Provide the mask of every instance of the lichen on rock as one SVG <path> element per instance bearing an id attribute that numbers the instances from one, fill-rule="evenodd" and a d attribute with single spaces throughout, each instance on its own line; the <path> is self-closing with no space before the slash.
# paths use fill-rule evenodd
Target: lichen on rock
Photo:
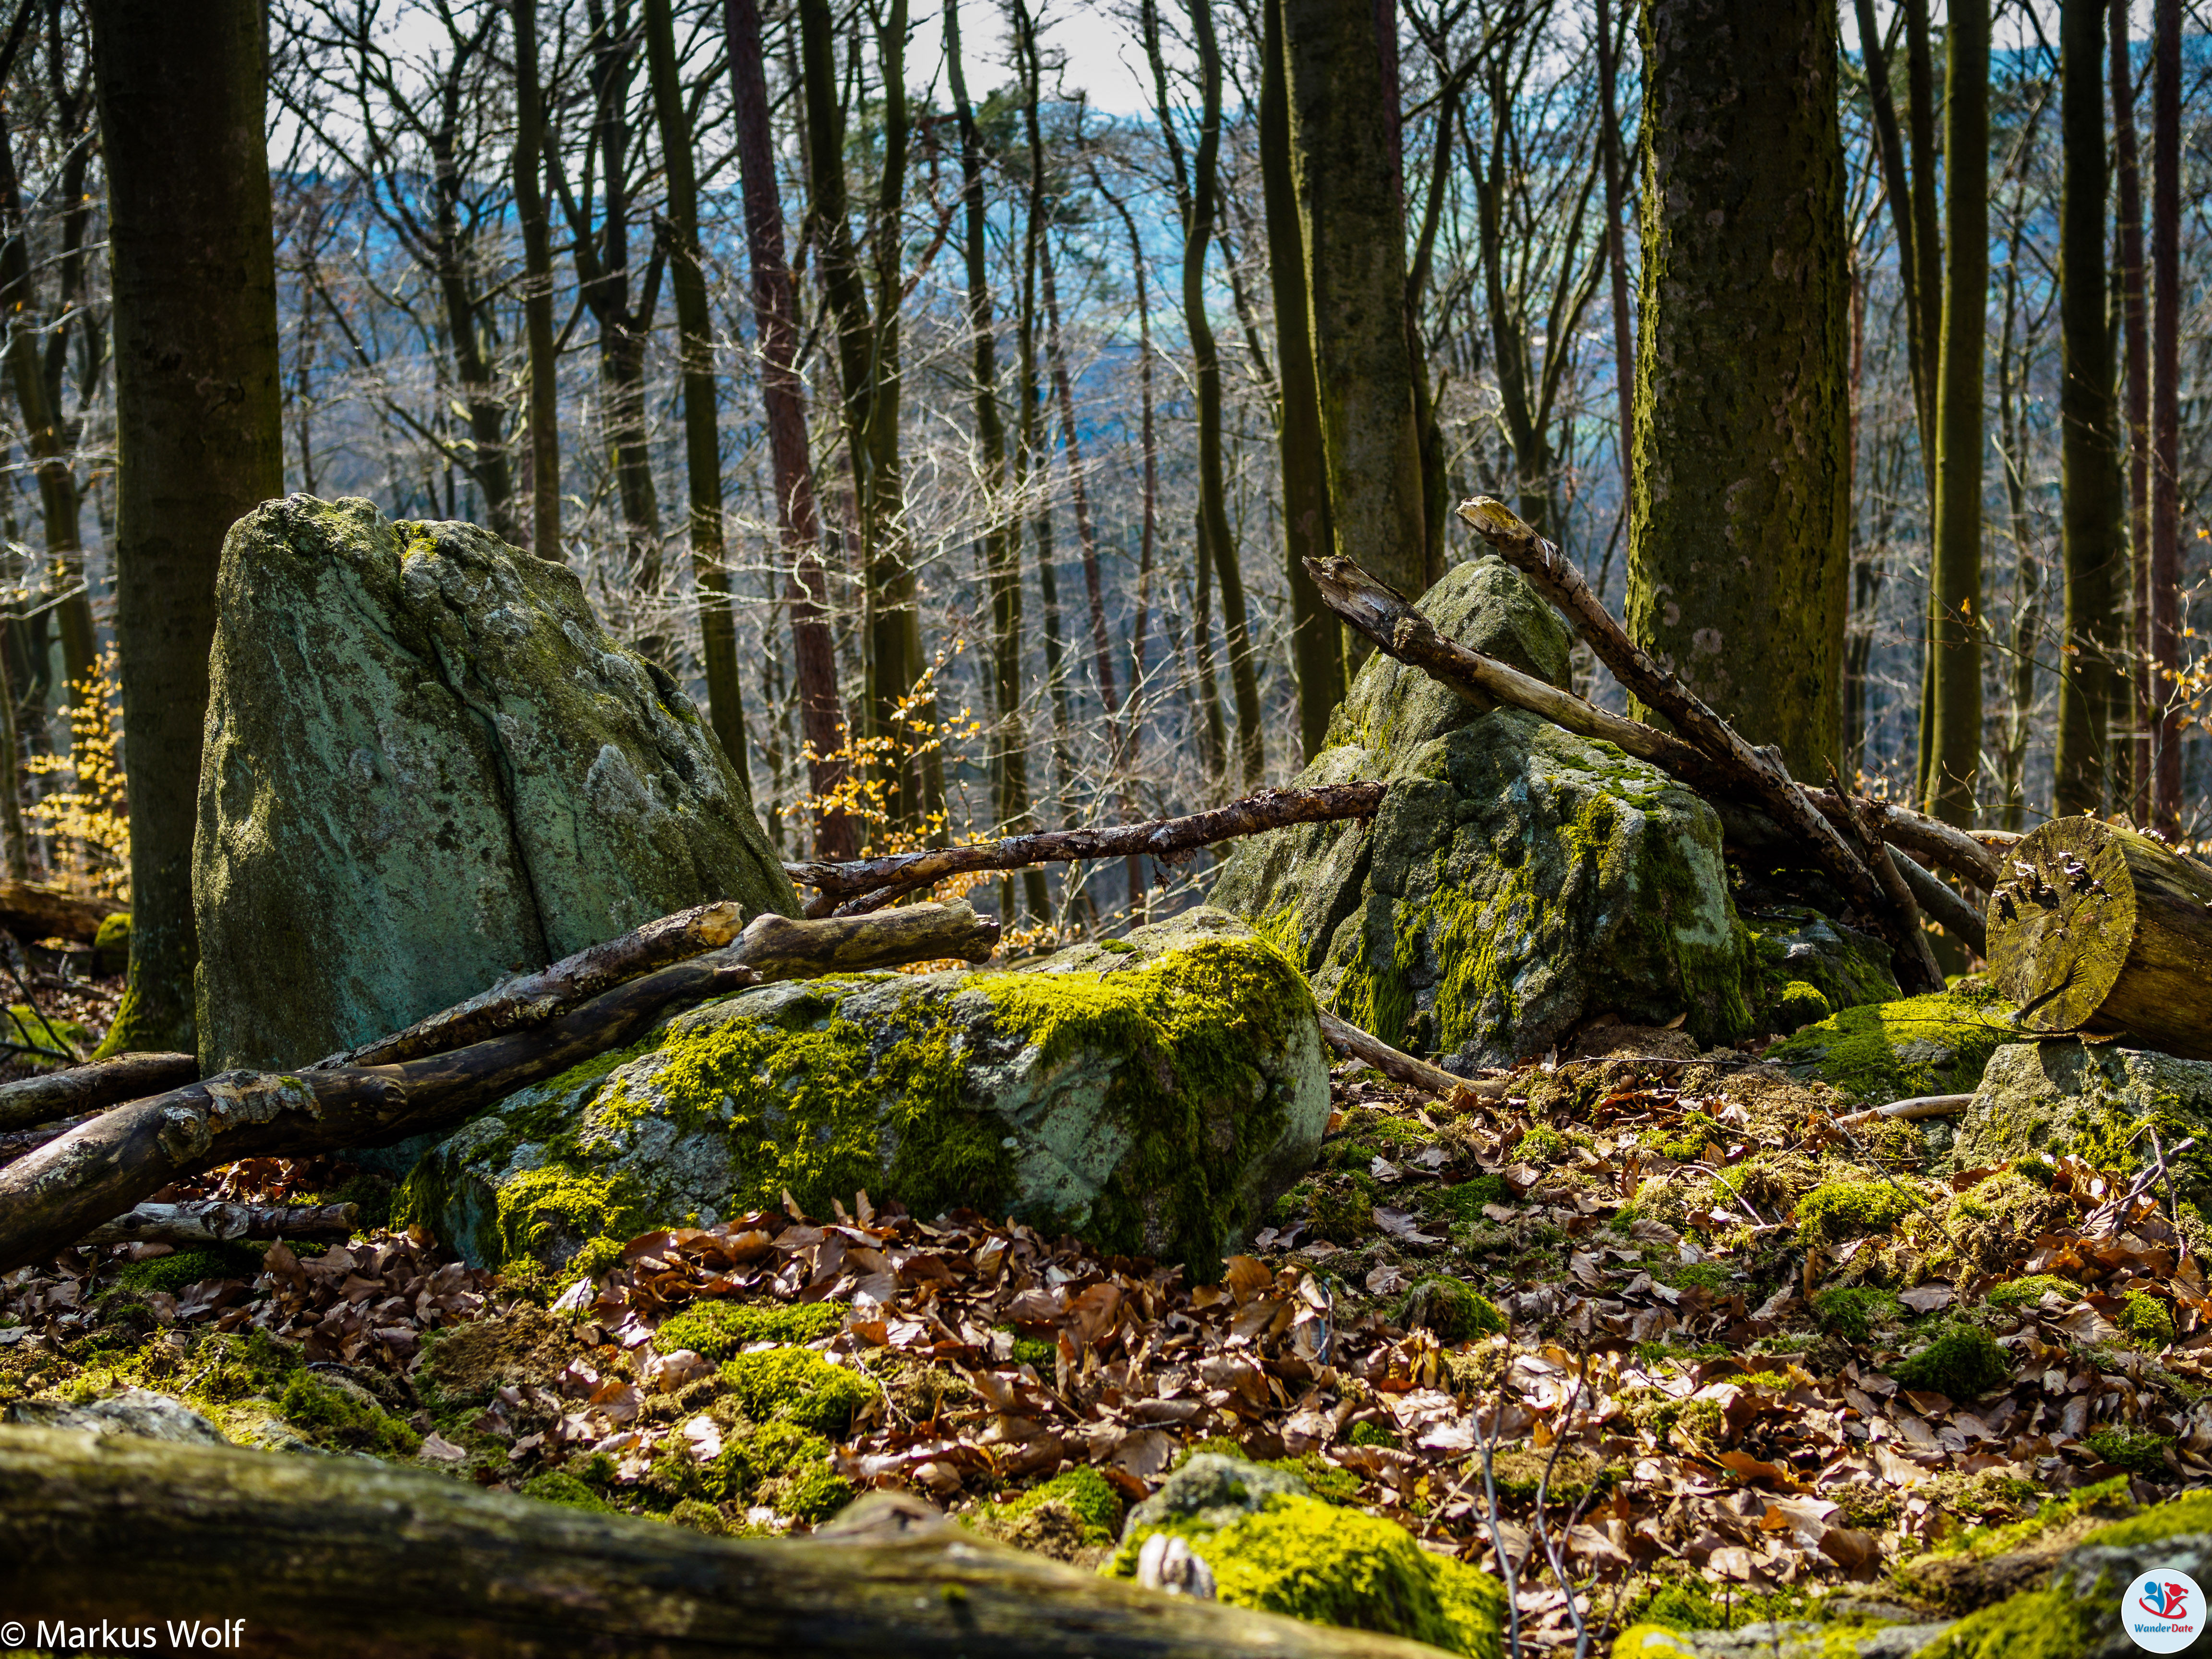
<path id="1" fill-rule="evenodd" d="M 2179 1196 L 2212 1213 L 2212 1064 L 2108 1043 L 2087 1044 L 2070 1039 L 2006 1044 L 1992 1054 L 1959 1126 L 1953 1154 L 1962 1166 L 1993 1164 L 2032 1156 L 2051 1158 L 2070 1153 L 2105 1169 L 2132 1170 L 2149 1162 L 2148 1125 L 2157 1131 L 2162 1149 L 2179 1149 L 2193 1139 L 2198 1145 L 2173 1153 L 2167 1164 Z"/>
<path id="2" fill-rule="evenodd" d="M 718 898 L 796 915 L 796 897 L 753 811 L 747 784 L 667 674 L 612 641 L 592 615 L 574 572 L 517 550 L 466 523 L 391 523 L 366 501 L 324 501 L 303 495 L 262 505 L 234 525 L 224 545 L 193 867 L 201 1055 L 205 1067 L 294 1066 L 407 1024 L 495 983 L 687 906 Z"/>
<path id="3" fill-rule="evenodd" d="M 1301 785 L 1381 777 L 1392 786 L 1372 824 L 1304 825 L 1245 839 L 1225 861 L 1213 901 L 1246 917 L 1298 957 L 1325 1006 L 1386 1041 L 1462 1071 L 1541 1055 L 1581 1022 L 1608 1012 L 1632 1024 L 1664 1025 L 1679 1013 L 1700 1043 L 1724 1043 L 1750 1034 L 1759 969 L 1731 902 L 1717 818 L 1705 803 L 1653 767 L 1515 708 L 1485 707 L 1379 653 L 1363 668 Z M 1443 634 L 1556 684 L 1565 678 L 1568 639 L 1563 624 L 1517 574 L 1488 557 L 1455 568 L 1419 604 Z"/>
<path id="4" fill-rule="evenodd" d="M 702 1224 L 792 1198 L 815 1214 L 863 1189 L 926 1217 L 962 1206 L 1075 1231 L 1107 1251 L 1159 1255 L 1208 1273 L 1310 1163 L 1328 1115 L 1326 1066 L 1312 995 L 1284 956 L 1222 912 L 1200 909 L 1104 945 L 1081 945 L 1010 971 L 858 975 L 764 987 L 673 1018 L 624 1054 L 509 1097 L 425 1156 L 404 1189 L 404 1216 L 425 1221 L 477 1265 L 572 1261 L 590 1243 L 665 1224 Z"/>

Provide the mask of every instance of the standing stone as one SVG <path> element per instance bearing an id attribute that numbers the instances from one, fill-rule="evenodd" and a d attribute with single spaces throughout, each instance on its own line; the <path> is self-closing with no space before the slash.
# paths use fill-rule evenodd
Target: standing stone
<path id="1" fill-rule="evenodd" d="M 463 523 L 391 523 L 366 501 L 296 497 L 264 504 L 233 526 L 223 554 L 193 864 L 200 1057 L 205 1068 L 293 1066 L 405 1025 L 491 985 L 674 911 L 714 898 L 795 915 L 798 901 L 755 816 L 747 784 L 667 674 L 611 641 L 592 613 L 575 574 Z"/>

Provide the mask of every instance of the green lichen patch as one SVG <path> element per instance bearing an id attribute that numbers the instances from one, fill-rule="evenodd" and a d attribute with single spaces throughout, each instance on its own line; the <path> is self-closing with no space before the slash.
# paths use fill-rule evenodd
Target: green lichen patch
<path id="1" fill-rule="evenodd" d="M 1992 1053 L 2015 1036 L 2006 1006 L 1986 994 L 1948 992 L 1846 1009 L 1798 1031 L 1768 1050 L 1766 1058 L 1802 1077 L 1820 1077 L 1855 1102 L 1871 1103 L 1922 1095 L 1971 1092 L 1978 1085 Z"/>
<path id="2" fill-rule="evenodd" d="M 802 1345 L 831 1334 L 842 1326 L 847 1308 L 842 1304 L 750 1304 L 719 1299 L 697 1301 L 664 1322 L 654 1334 L 654 1347 L 665 1353 L 688 1349 L 711 1361 L 721 1361 L 755 1344 Z"/>

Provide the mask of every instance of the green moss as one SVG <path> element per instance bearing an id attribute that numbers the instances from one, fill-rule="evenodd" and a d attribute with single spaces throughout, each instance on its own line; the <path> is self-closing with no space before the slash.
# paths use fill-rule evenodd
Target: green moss
<path id="1" fill-rule="evenodd" d="M 1502 1646 L 1503 1589 L 1468 1564 L 1425 1552 L 1404 1528 L 1312 1498 L 1278 1495 L 1260 1510 L 1212 1533 L 1194 1528 L 1192 1545 L 1215 1573 L 1218 1600 L 1235 1605 L 1322 1624 L 1403 1637 L 1455 1653 L 1497 1659 Z M 1125 1539 L 1111 1569 L 1121 1577 L 1133 1576 L 1137 1549 L 1146 1533 Z"/>
<path id="2" fill-rule="evenodd" d="M 1356 1245 L 1378 1231 L 1373 1219 L 1373 1203 L 1366 1193 L 1355 1183 L 1333 1189 L 1326 1188 L 1316 1191 L 1309 1207 L 1309 1229 L 1316 1237 L 1346 1248 Z"/>
<path id="3" fill-rule="evenodd" d="M 319 1444 L 373 1452 L 384 1456 L 409 1457 L 420 1449 L 421 1437 L 377 1407 L 320 1382 L 303 1370 L 290 1375 L 278 1402 L 283 1419 Z"/>
<path id="4" fill-rule="evenodd" d="M 593 1488 L 573 1474 L 560 1471 L 547 1471 L 530 1477 L 519 1489 L 524 1496 L 583 1510 L 605 1513 L 613 1512 L 613 1508 Z"/>
<path id="5" fill-rule="evenodd" d="M 783 1421 L 834 1440 L 842 1440 L 849 1431 L 853 1415 L 861 1406 L 878 1397 L 878 1389 L 867 1377 L 852 1368 L 833 1364 L 810 1349 L 783 1347 L 736 1356 L 722 1364 L 721 1373 L 742 1409 L 757 1422 Z"/>
<path id="6" fill-rule="evenodd" d="M 104 918 L 97 928 L 93 944 L 92 973 L 96 976 L 107 976 L 123 974 L 127 970 L 131 928 L 131 912 L 120 912 Z"/>
<path id="7" fill-rule="evenodd" d="M 1796 1211 L 1801 1240 L 1806 1243 L 1832 1243 L 1863 1236 L 1887 1232 L 1914 1208 L 1911 1198 L 1893 1182 L 1883 1181 L 1838 1181 L 1822 1183 L 1797 1201 Z"/>
<path id="8" fill-rule="evenodd" d="M 1353 1446 L 1370 1446 L 1395 1449 L 1401 1444 L 1401 1436 L 1375 1423 L 1363 1420 L 1353 1425 L 1348 1440 Z"/>
<path id="9" fill-rule="evenodd" d="M 242 1279 L 251 1281 L 262 1272 L 266 1247 L 233 1243 L 188 1246 L 168 1255 L 126 1265 L 116 1275 L 116 1284 L 135 1291 L 177 1293 L 189 1285 L 208 1279 Z"/>
<path id="10" fill-rule="evenodd" d="M 1435 1206 L 1467 1222 L 1481 1220 L 1483 1206 L 1512 1206 L 1518 1201 L 1511 1186 L 1501 1175 L 1486 1175 L 1443 1188 L 1435 1194 L 1431 1201 Z"/>
<path id="11" fill-rule="evenodd" d="M 711 1361 L 721 1361 L 755 1344 L 801 1345 L 830 1334 L 842 1328 L 847 1310 L 842 1303 L 756 1304 L 712 1299 L 696 1302 L 663 1323 L 654 1334 L 653 1346 L 663 1353 L 688 1349 Z"/>
<path id="12" fill-rule="evenodd" d="M 1565 1135 L 1546 1125 L 1538 1124 L 1527 1131 L 1516 1147 L 1516 1155 L 1528 1163 L 1542 1165 L 1555 1164 L 1568 1155 L 1571 1145 Z"/>
<path id="13" fill-rule="evenodd" d="M 1815 1318 L 1822 1328 L 1852 1343 L 1869 1342 L 1877 1327 L 1894 1322 L 1900 1316 L 1901 1308 L 1893 1294 L 1875 1288 L 1858 1285 L 1826 1288 L 1815 1293 L 1812 1304 Z"/>
<path id="14" fill-rule="evenodd" d="M 1013 1525 L 1045 1505 L 1057 1504 L 1065 1506 L 1081 1522 L 1083 1543 L 1096 1546 L 1111 1545 L 1119 1538 L 1126 1508 L 1121 1496 L 1096 1468 L 1080 1465 L 1040 1485 L 996 1510 L 995 1518 L 1004 1525 Z"/>
<path id="15" fill-rule="evenodd" d="M 566 1255 L 580 1243 L 603 1237 L 627 1239 L 654 1225 L 653 1218 L 635 1183 L 625 1176 L 609 1177 L 584 1173 L 556 1164 L 526 1171 L 507 1180 L 499 1189 L 495 1222 L 499 1246 L 495 1260 L 501 1262 L 551 1253 Z"/>
<path id="16" fill-rule="evenodd" d="M 2093 1532 L 2082 1541 L 2100 1546 L 2119 1547 L 2157 1543 L 2172 1537 L 2212 1533 L 2212 1492 L 2198 1491 L 2186 1493 Z M 2125 1492 L 2126 1477 L 2118 1477 L 2088 1491 Z"/>
<path id="17" fill-rule="evenodd" d="M 1506 1331 L 1509 1322 L 1495 1304 L 1458 1279 L 1435 1278 L 1419 1282 L 1409 1291 L 1399 1311 L 1400 1322 L 1407 1328 L 1425 1327 L 1443 1343 L 1454 1344 Z"/>
<path id="18" fill-rule="evenodd" d="M 213 1403 L 224 1403 L 258 1395 L 275 1395 L 288 1378 L 305 1364 L 300 1347 L 278 1340 L 258 1328 L 243 1334 L 218 1333 L 204 1337 L 192 1356 L 197 1380 L 192 1393 Z"/>
<path id="19" fill-rule="evenodd" d="M 1934 1558 L 1966 1556 L 1983 1560 L 2029 1547 L 2048 1534 L 2081 1517 L 2125 1517 L 2136 1510 L 2127 1476 L 2118 1476 L 2077 1490 L 2064 1498 L 2047 1502 L 2026 1519 L 1994 1528 L 1977 1527 L 1948 1539 L 1929 1553 Z M 2094 1535 L 2100 1542 L 2116 1528 L 2106 1528 Z M 2205 1515 L 2206 1525 L 2196 1530 L 2212 1530 L 2212 1513 Z M 2129 1542 L 2147 1541 L 2139 1538 L 2124 1538 L 2115 1541 Z"/>
<path id="20" fill-rule="evenodd" d="M 1011 1358 L 1015 1364 L 1030 1365 L 1042 1378 L 1054 1376 L 1057 1364 L 1058 1344 L 1052 1340 L 1018 1337 L 1012 1344 Z"/>
<path id="21" fill-rule="evenodd" d="M 2075 1659 L 2095 1650 L 2116 1623 L 2119 1596 L 2078 1598 L 2062 1590 L 2025 1591 L 1966 1616 L 1916 1655 L 1915 1659 Z"/>
<path id="22" fill-rule="evenodd" d="M 1892 1368 L 1892 1374 L 1903 1388 L 1942 1394 L 1956 1401 L 1970 1400 L 2002 1386 L 2013 1376 L 2013 1360 L 1989 1334 L 1978 1327 L 1954 1322 L 1943 1328 L 1927 1345 Z"/>
<path id="23" fill-rule="evenodd" d="M 1831 1017 L 1832 1011 L 1827 995 L 1818 987 L 1802 980 L 1788 981 L 1776 1001 L 1768 1019 L 1775 1032 L 1788 1035 Z"/>
<path id="24" fill-rule="evenodd" d="M 2128 1292 L 2113 1322 L 2141 1347 L 2154 1351 L 2172 1345 L 2178 1338 L 2178 1328 L 2171 1306 L 2167 1303 L 2144 1291 Z"/>
<path id="25" fill-rule="evenodd" d="M 1990 1053 L 2015 1036 L 2003 1006 L 1984 995 L 1948 991 L 1919 997 L 1848 1008 L 1804 1028 L 1768 1049 L 1765 1058 L 1802 1076 L 1819 1076 L 1856 1101 L 1970 1091 L 1978 1085 Z"/>
<path id="26" fill-rule="evenodd" d="M 1624 1625 L 1662 1627 L 1666 1632 L 1701 1632 L 1734 1630 L 1750 1623 L 1789 1617 L 1803 1610 L 1803 1598 L 1788 1594 L 1771 1595 L 1745 1591 L 1730 1585 L 1713 1585 L 1686 1572 L 1656 1576 L 1629 1599 L 1621 1616 Z"/>
<path id="27" fill-rule="evenodd" d="M 2084 1442 L 2106 1462 L 2141 1475 L 2166 1473 L 2166 1452 L 2174 1443 L 2173 1437 L 2142 1431 L 2124 1424 L 2108 1424 L 2087 1433 Z"/>
<path id="28" fill-rule="evenodd" d="M 2008 1309 L 2031 1306 L 2039 1303 L 2044 1294 L 2056 1292 L 2070 1304 L 2079 1299 L 2081 1287 L 2069 1280 L 2051 1274 L 2035 1274 L 2008 1281 L 1992 1288 L 1984 1298 L 1991 1306 Z"/>

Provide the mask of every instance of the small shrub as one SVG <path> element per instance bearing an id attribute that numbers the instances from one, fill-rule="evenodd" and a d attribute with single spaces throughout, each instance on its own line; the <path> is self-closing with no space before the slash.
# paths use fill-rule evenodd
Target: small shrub
<path id="1" fill-rule="evenodd" d="M 846 1310 L 841 1304 L 762 1304 L 711 1299 L 696 1301 L 664 1322 L 654 1334 L 654 1346 L 663 1354 L 687 1349 L 712 1362 L 726 1359 L 750 1345 L 764 1342 L 795 1346 L 830 1334 L 842 1328 Z"/>
<path id="2" fill-rule="evenodd" d="M 2010 1358 L 1987 1333 L 1978 1327 L 1954 1322 L 1946 1326 L 1926 1346 L 1893 1368 L 1892 1373 L 1902 1388 L 1942 1394 L 1954 1400 L 1970 1400 L 2009 1382 L 2014 1369 Z"/>

